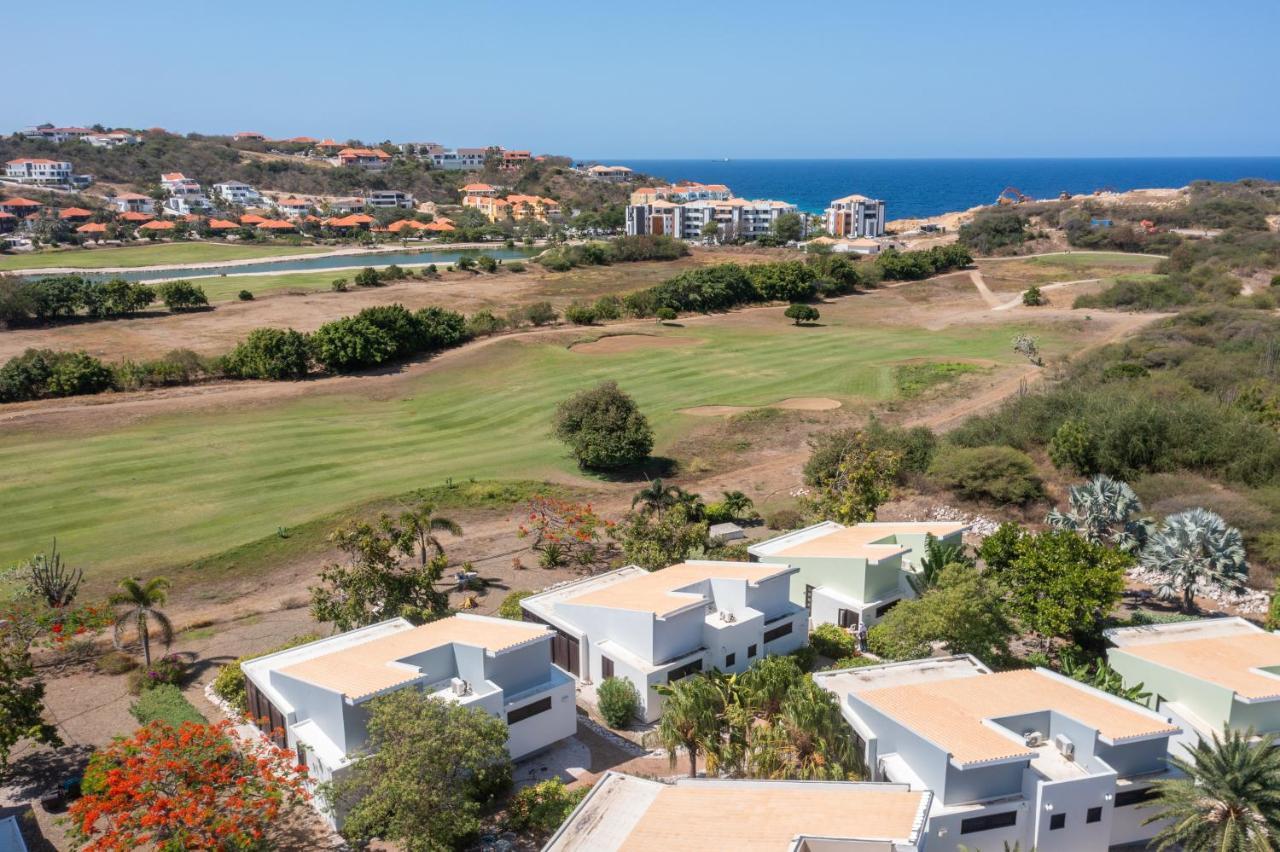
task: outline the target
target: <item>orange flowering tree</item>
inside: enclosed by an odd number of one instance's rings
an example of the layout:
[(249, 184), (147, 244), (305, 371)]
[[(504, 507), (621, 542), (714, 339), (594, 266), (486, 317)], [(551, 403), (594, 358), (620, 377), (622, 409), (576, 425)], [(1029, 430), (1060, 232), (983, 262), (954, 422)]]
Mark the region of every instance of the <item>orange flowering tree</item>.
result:
[(267, 743), (255, 744), (249, 754), (233, 741), (228, 720), (213, 725), (185, 723), (178, 729), (157, 721), (95, 753), (84, 776), (84, 795), (71, 806), (72, 826), (89, 851), (104, 852), (145, 847), (161, 850), (252, 850), (266, 848), (265, 831), (287, 809), (308, 798), (305, 768), (297, 764), (294, 752)]
[(590, 503), (579, 503), (538, 494), (530, 501), (527, 514), (518, 527), (518, 537), (532, 539), (531, 548), (539, 554), (540, 564), (546, 569), (571, 564), (590, 572), (607, 561), (613, 552), (613, 542), (601, 539), (616, 526), (595, 512)]

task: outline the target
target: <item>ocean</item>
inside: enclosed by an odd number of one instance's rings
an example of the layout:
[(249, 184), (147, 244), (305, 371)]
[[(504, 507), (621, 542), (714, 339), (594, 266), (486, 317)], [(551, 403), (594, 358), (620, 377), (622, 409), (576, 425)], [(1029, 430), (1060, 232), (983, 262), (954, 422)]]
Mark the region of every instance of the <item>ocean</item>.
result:
[(1199, 179), (1230, 181), (1251, 177), (1280, 180), (1280, 157), (1247, 158), (936, 159), (716, 160), (603, 160), (671, 181), (686, 179), (706, 183), (724, 183), (739, 197), (779, 199), (793, 203), (806, 212), (821, 212), (832, 199), (855, 193), (885, 200), (888, 219), (926, 217), (992, 203), (1003, 189), (1011, 186), (1035, 198), (1056, 198), (1061, 191), (1077, 194), (1109, 188), (1119, 191), (1141, 188), (1180, 187)]

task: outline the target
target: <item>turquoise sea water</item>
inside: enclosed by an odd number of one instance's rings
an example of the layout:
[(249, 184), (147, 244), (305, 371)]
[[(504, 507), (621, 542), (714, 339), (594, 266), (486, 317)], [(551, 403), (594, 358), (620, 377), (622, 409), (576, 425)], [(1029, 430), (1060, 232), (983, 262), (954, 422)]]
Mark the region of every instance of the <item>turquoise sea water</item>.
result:
[(1004, 187), (1012, 186), (1036, 198), (1055, 198), (1062, 190), (1078, 195), (1109, 187), (1118, 190), (1160, 187), (1179, 187), (1200, 179), (1228, 181), (1251, 177), (1280, 180), (1280, 157), (1248, 158), (1040, 159), (999, 159), (729, 160), (604, 160), (672, 181), (684, 179), (728, 185), (738, 197), (770, 198), (788, 201), (809, 212), (821, 212), (832, 199), (854, 193), (885, 199), (887, 218), (916, 218), (993, 203)]

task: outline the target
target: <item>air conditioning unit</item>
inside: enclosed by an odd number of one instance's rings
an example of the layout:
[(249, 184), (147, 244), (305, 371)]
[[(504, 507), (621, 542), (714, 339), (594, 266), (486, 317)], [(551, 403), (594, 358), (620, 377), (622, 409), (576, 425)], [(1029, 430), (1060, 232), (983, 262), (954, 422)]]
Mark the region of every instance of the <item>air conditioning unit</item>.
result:
[(720, 611), (720, 617), (721, 621), (727, 623), (732, 623), (736, 622), (736, 617), (734, 613), (730, 611)]
[(1030, 748), (1034, 748), (1043, 745), (1045, 741), (1045, 737), (1042, 732), (1034, 730), (1023, 731), (1023, 735), (1025, 745)]
[(457, 696), (465, 696), (471, 694), (471, 688), (468, 681), (456, 677), (451, 679), (451, 686), (453, 693)]
[(1074, 744), (1069, 738), (1064, 735), (1059, 734), (1054, 739), (1055, 745), (1064, 758), (1070, 760), (1074, 760), (1075, 750)]

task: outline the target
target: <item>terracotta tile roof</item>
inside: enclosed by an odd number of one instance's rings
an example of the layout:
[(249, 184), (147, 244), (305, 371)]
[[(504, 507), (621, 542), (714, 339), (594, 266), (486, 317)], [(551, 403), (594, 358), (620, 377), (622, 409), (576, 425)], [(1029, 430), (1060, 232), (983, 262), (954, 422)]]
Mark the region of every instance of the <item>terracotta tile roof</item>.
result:
[(141, 225), (138, 230), (163, 231), (172, 230), (176, 227), (175, 223), (168, 221), (149, 221)]
[(41, 203), (21, 197), (15, 197), (0, 201), (0, 207), (13, 207), (36, 208), (44, 206)]
[(420, 675), (418, 669), (396, 664), (401, 660), (453, 643), (482, 648), (494, 653), (550, 636), (552, 632), (544, 626), (520, 622), (486, 618), (480, 619), (456, 615), (407, 630), (400, 631), (303, 660), (280, 669), (280, 673), (340, 693), (354, 701), (417, 679)]
[(346, 148), (338, 152), (338, 157), (343, 159), (354, 158), (366, 158), (373, 157), (379, 159), (390, 159), (390, 155), (379, 149), (357, 148)]
[(423, 226), (423, 230), (438, 232), (451, 232), (457, 230), (452, 223), (444, 221), (434, 221)]
[(1133, 656), (1231, 690), (1241, 697), (1254, 700), (1280, 698), (1280, 677), (1260, 671), (1280, 666), (1280, 636), (1259, 630), (1227, 635), (1122, 645), (1118, 650)]
[(1178, 728), (1080, 685), (1032, 669), (968, 676), (859, 691), (856, 696), (951, 754), (959, 765), (975, 765), (1011, 758), (1030, 758), (1035, 754), (1011, 732), (1007, 737), (983, 720), (1053, 710), (1098, 730), (1101, 736), (1116, 743), (1152, 735), (1177, 733)]
[(87, 218), (93, 215), (93, 211), (82, 208), (74, 207), (69, 207), (59, 211), (59, 219), (66, 219)]
[(292, 143), (307, 144), (313, 144), (319, 141), (312, 137), (306, 136), (299, 136), (284, 140)]
[(267, 221), (267, 218), (256, 214), (245, 214), (240, 217), (240, 222), (247, 225), (254, 224), (258, 224)]
[(235, 229), (240, 227), (239, 224), (233, 221), (215, 218), (210, 218), (208, 222), (209, 227), (214, 230), (222, 230)]
[(28, 164), (35, 165), (57, 165), (66, 161), (59, 161), (43, 158), (21, 158), (7, 161), (6, 165), (24, 165)]
[(187, 180), (184, 174), (179, 172), (171, 173), (162, 174), (161, 179), (165, 182), (174, 182)]
[(631, 611), (650, 612), (659, 617), (664, 617), (694, 605), (701, 605), (706, 597), (702, 592), (680, 591), (713, 578), (742, 580), (753, 584), (792, 570), (787, 565), (734, 562), (707, 562), (703, 563), (681, 563), (653, 572), (644, 571), (618, 577), (610, 582), (584, 584), (585, 591), (562, 600), (564, 604), (590, 606)]
[(336, 218), (332, 218), (325, 220), (324, 224), (335, 227), (353, 227), (363, 225), (371, 225), (376, 222), (375, 218), (366, 214), (351, 214), (344, 217)]
[(267, 219), (257, 223), (257, 228), (272, 230), (295, 230), (295, 224), (282, 220), (273, 220)]
[(144, 222), (149, 221), (155, 218), (153, 214), (141, 212), (130, 211), (119, 214), (119, 218), (125, 221), (138, 222)]
[(496, 190), (496, 187), (483, 183), (470, 183), (463, 186), (462, 191), (465, 193), (476, 193)]
[(123, 192), (118, 194), (113, 198), (123, 200), (150, 200), (149, 196), (142, 194), (130, 192)]
[(107, 226), (102, 223), (95, 223), (91, 222), (81, 225), (76, 229), (77, 233), (105, 233)]
[(4, 211), (0, 211), (0, 219), (16, 219), (17, 217), (13, 214)]
[(426, 228), (426, 223), (422, 223), (415, 220), (404, 219), (391, 223), (386, 228), (387, 231), (395, 233), (407, 229), (422, 230)]

